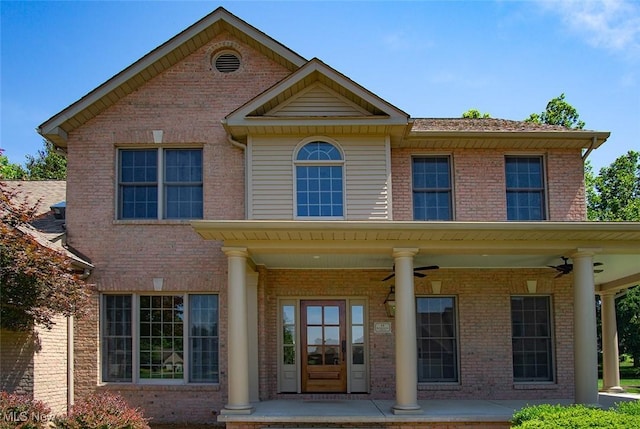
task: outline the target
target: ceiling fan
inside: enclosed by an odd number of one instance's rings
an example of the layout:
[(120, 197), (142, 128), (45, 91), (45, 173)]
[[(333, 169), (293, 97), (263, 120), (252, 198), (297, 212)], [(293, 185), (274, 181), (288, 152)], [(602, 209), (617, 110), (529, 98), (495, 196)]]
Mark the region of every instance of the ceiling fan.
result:
[[(573, 269), (573, 264), (568, 263), (569, 258), (561, 257), (563, 264), (553, 266), (552, 264), (547, 266), (555, 269), (559, 273), (554, 277), (557, 278), (567, 274), (571, 273)], [(596, 262), (592, 265), (595, 267), (604, 265), (600, 262)], [(595, 269), (593, 273), (600, 273), (604, 271), (603, 269)]]
[[(420, 271), (431, 270), (439, 269), (439, 266), (433, 265), (431, 266), (415, 267), (413, 271), (413, 276), (421, 278), (426, 277), (426, 274), (420, 272)], [(395, 263), (393, 266), (392, 273), (386, 277), (381, 281), (384, 281), (389, 280), (395, 276)]]

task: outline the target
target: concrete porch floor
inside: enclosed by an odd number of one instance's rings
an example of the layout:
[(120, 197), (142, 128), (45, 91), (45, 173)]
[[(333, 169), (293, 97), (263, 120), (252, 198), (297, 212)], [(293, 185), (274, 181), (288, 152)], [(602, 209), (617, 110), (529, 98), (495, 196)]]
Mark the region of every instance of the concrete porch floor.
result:
[[(423, 410), (421, 415), (396, 415), (391, 412), (394, 400), (300, 400), (296, 399), (288, 400), (283, 399), (254, 403), (255, 411), (250, 415), (234, 415), (224, 414), (218, 416), (218, 422), (273, 425), (274, 424), (324, 424), (329, 426), (344, 424), (371, 424), (384, 425), (406, 423), (423, 423), (442, 422), (457, 423), (472, 422), (476, 423), (487, 422), (509, 422), (514, 412), (528, 405), (535, 405), (548, 403), (569, 405), (573, 402), (569, 399), (547, 400), (424, 400), (418, 401)], [(600, 393), (599, 404), (604, 410), (613, 407), (616, 402), (639, 400), (640, 395)]]

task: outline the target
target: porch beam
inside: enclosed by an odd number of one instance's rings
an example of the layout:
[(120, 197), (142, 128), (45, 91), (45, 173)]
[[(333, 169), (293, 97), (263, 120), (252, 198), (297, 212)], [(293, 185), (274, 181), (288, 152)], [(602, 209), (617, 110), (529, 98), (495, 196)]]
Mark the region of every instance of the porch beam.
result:
[(396, 279), (395, 288), (396, 309), (395, 316), (395, 351), (396, 393), (396, 402), (392, 409), (393, 414), (421, 414), (422, 410), (417, 401), (417, 357), (415, 296), (413, 276), (413, 257), (418, 253), (418, 249), (410, 248), (397, 248), (392, 251), (395, 263), (395, 275)]
[(227, 343), (228, 351), (228, 402), (221, 411), (222, 414), (250, 414), (254, 411), (250, 403), (249, 333), (248, 326), (248, 310), (246, 268), (248, 253), (246, 248), (239, 248), (223, 247), (222, 249), (228, 259), (228, 282), (227, 293), (228, 305), (227, 309), (228, 325)]
[(575, 402), (579, 404), (598, 404), (597, 350), (596, 317), (595, 310), (595, 289), (593, 267), (593, 252), (586, 250), (581, 250), (572, 255), (574, 274), (574, 352)]

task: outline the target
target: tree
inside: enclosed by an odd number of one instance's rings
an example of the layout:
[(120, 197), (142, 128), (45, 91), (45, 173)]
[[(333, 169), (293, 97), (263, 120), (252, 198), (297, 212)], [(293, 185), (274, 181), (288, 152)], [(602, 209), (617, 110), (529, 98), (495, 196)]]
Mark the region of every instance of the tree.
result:
[(640, 368), (640, 335), (637, 334), (640, 332), (640, 286), (636, 286), (628, 289), (626, 294), (616, 300), (616, 315), (619, 338), (619, 346), (621, 351), (632, 356), (635, 368)]
[(66, 169), (67, 163), (65, 157), (56, 151), (55, 147), (51, 142), (44, 140), (44, 148), (39, 150), (36, 156), (28, 155), (26, 157), (27, 178), (30, 180), (66, 180)]
[(594, 176), (590, 165), (586, 169), (585, 176), (588, 198), (588, 219), (595, 221), (640, 221), (640, 152), (631, 151), (617, 158), (610, 166), (602, 168), (597, 176)]
[(9, 180), (15, 180), (25, 178), (26, 174), (25, 170), (23, 169), (21, 165), (17, 164), (10, 163), (8, 157), (3, 154), (3, 150), (0, 148), (0, 179)]
[(559, 96), (549, 101), (544, 112), (539, 114), (533, 113), (524, 121), (541, 124), (556, 125), (574, 129), (583, 129), (585, 125), (584, 121), (579, 120), (579, 115), (574, 107), (565, 101), (565, 94), (563, 93)]
[(57, 315), (69, 316), (71, 315), (82, 316), (89, 305), (90, 292), (86, 283), (73, 271), (70, 260), (66, 255), (43, 242), (39, 242), (35, 237), (28, 222), (35, 211), (35, 207), (29, 207), (24, 203), (16, 203), (19, 199), (17, 192), (9, 191), (0, 181), (0, 328), (16, 331), (30, 331), (36, 324), (49, 328), (54, 324), (53, 318)]
[(481, 113), (479, 110), (475, 109), (469, 109), (469, 110), (465, 112), (462, 114), (462, 118), (472, 119), (485, 118), (490, 118), (490, 114), (488, 113)]

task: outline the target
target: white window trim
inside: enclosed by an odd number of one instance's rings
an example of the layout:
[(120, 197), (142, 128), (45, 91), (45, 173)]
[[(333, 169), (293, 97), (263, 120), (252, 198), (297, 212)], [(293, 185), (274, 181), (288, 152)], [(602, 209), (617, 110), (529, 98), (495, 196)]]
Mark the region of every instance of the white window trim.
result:
[[(549, 202), (550, 204), (549, 195), (549, 186), (548, 188), (549, 181), (547, 175), (547, 159), (545, 154), (537, 152), (508, 152), (503, 154), (503, 169), (505, 213), (505, 219), (508, 219), (507, 192), (508, 190), (506, 176), (506, 168), (507, 158), (541, 158), (541, 174), (543, 194), (543, 198), (542, 200), (544, 205), (543, 209), (544, 219), (538, 221), (549, 221), (550, 219)], [(512, 220), (509, 222), (528, 222), (525, 220)], [(533, 219), (531, 222), (536, 222)]]
[[(115, 194), (114, 208), (115, 218), (114, 222), (119, 223), (135, 223), (154, 222), (159, 221), (167, 223), (181, 223), (188, 222), (192, 219), (185, 218), (183, 219), (165, 218), (165, 210), (164, 189), (166, 185), (164, 181), (164, 152), (171, 149), (184, 150), (200, 150), (202, 153), (202, 176), (203, 198), (202, 206), (204, 218), (204, 191), (205, 187), (204, 160), (204, 149), (203, 145), (192, 145), (186, 146), (153, 144), (153, 146), (148, 145), (132, 146), (116, 146), (115, 163)], [(158, 151), (157, 178), (158, 206), (156, 218), (121, 218), (121, 208), (120, 174), (121, 172), (121, 152), (129, 150), (154, 150)]]
[[(515, 297), (544, 297), (548, 298), (549, 308), (549, 327), (550, 331), (551, 365), (551, 380), (521, 380), (523, 381), (517, 380), (513, 377), (513, 351), (511, 348), (511, 374), (514, 386), (539, 385), (553, 385), (557, 384), (557, 362), (555, 341), (556, 339), (554, 317), (554, 304), (553, 295), (547, 294), (514, 294), (509, 296), (509, 315), (510, 323), (513, 323), (511, 315), (511, 299)], [(511, 327), (511, 340), (513, 340), (513, 332)]]
[[(218, 293), (186, 293), (124, 292), (100, 294), (100, 330), (99, 328), (100, 338), (98, 350), (99, 354), (99, 371), (100, 383), (104, 385), (112, 384), (125, 385), (200, 385), (215, 386), (220, 385), (220, 343), (219, 326), (220, 320), (218, 320), (218, 381), (206, 382), (190, 382), (190, 360), (191, 362), (189, 327), (190, 295), (218, 295), (218, 318), (220, 314), (220, 298)], [(139, 331), (140, 315), (140, 296), (182, 296), (184, 304), (183, 335), (183, 377), (179, 379), (141, 379), (139, 363), (140, 343)], [(128, 381), (105, 381), (103, 376), (104, 356), (105, 351), (102, 345), (105, 332), (105, 296), (127, 295), (132, 297), (132, 380)]]
[[(316, 220), (320, 221), (331, 220), (344, 220), (348, 218), (347, 211), (347, 194), (346, 190), (347, 176), (346, 159), (345, 152), (341, 145), (334, 139), (324, 136), (312, 136), (301, 140), (295, 147), (292, 153), (292, 175), (293, 181), (292, 185), (293, 193), (293, 220)], [(326, 166), (342, 166), (342, 174), (343, 216), (298, 216), (297, 189), (297, 177), (296, 166), (315, 166), (319, 165)], [(339, 161), (316, 161), (296, 160), (297, 156), (302, 147), (309, 143), (322, 142), (333, 145), (340, 153), (342, 159)]]
[(456, 221), (456, 209), (455, 186), (455, 173), (454, 158), (452, 153), (437, 153), (416, 153), (411, 155), (410, 171), (411, 183), (411, 216), (412, 220), (416, 221), (414, 214), (414, 200), (413, 196), (414, 190), (413, 173), (414, 159), (419, 158), (433, 158), (444, 157), (448, 158), (449, 163), (450, 191), (451, 219), (447, 220), (446, 222)]
[[(418, 381), (418, 386), (439, 386), (443, 387), (452, 386), (462, 386), (461, 361), (460, 349), (461, 351), (460, 330), (459, 299), (457, 295), (440, 295), (429, 294), (425, 295), (416, 295), (416, 307), (418, 298), (453, 298), (456, 321), (455, 327), (456, 341), (456, 361), (457, 381)], [(416, 336), (416, 342), (417, 340), (417, 334)]]

